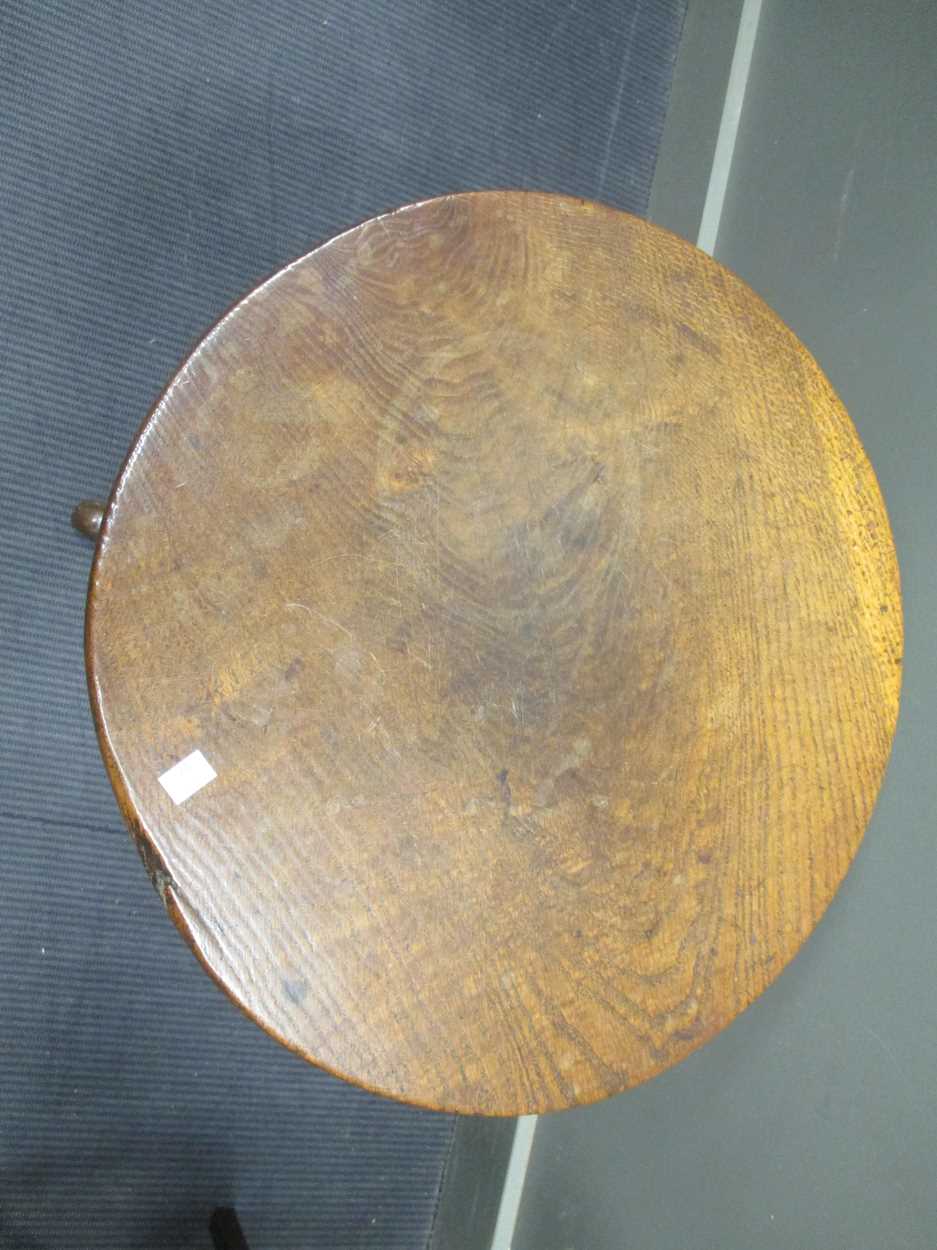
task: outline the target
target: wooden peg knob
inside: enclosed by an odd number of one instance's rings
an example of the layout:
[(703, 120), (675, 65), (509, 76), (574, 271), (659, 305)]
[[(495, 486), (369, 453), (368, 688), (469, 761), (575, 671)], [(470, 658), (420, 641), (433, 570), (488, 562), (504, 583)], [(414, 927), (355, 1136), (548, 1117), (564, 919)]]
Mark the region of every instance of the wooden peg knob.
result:
[(105, 506), (102, 502), (94, 500), (84, 500), (77, 505), (71, 514), (71, 523), (76, 530), (91, 540), (96, 541), (102, 524)]

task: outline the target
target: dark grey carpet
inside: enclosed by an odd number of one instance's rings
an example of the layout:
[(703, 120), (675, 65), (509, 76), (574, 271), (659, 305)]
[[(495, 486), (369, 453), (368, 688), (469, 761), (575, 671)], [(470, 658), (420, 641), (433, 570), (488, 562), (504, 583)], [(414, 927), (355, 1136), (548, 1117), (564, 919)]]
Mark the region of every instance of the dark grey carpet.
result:
[(264, 3), (10, 0), (0, 8), (0, 488), (6, 523), (0, 565), (0, 1246), (99, 1250), (207, 1246), (207, 1217), (214, 1204), (234, 1203), (254, 1250), (424, 1247), (434, 1212), (453, 1121), (372, 1098), (305, 1065), (263, 1036), (205, 978), (162, 911), (122, 826), (98, 757), (83, 685), (81, 632), (90, 548), (67, 528), (70, 508), (81, 496), (104, 495), (142, 416), (192, 340), (242, 291), (295, 254), (378, 210), (441, 192), (481, 186), (540, 187), (600, 198), (638, 212), (645, 211), (684, 0), (268, 0)]

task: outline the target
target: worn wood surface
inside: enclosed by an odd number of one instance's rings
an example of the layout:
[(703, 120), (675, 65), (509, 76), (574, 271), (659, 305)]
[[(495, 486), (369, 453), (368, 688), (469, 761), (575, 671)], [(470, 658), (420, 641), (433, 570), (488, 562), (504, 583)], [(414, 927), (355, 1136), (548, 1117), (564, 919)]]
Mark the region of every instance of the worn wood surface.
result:
[[(901, 616), (896, 557), (877, 483), (845, 411), (805, 348), (748, 287), (686, 243), (643, 222), (593, 204), (536, 194), (487, 193), (436, 200), (362, 224), (284, 270), (226, 315), (186, 362), (148, 419), (110, 500), (91, 578), (87, 638), (90, 687), (102, 747), (120, 802), (170, 912), (216, 980), (268, 1031), (310, 1059), (365, 1086), (427, 1106), (491, 1113), (539, 1112), (595, 1100), (652, 1077), (722, 1029), (783, 969), (820, 918), (859, 845), (886, 764), (899, 701)], [(157, 777), (196, 748), (219, 775), (185, 803), (174, 807)]]

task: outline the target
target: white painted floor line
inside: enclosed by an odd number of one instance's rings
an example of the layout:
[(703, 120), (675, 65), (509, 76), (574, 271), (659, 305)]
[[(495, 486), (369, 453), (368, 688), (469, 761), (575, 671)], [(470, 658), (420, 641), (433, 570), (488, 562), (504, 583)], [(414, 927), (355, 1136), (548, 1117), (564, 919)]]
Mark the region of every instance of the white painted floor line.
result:
[(762, 0), (744, 0), (727, 86), (723, 110), (696, 245), (711, 255), (715, 250), (738, 133), (740, 120), (750, 73), (754, 48), (762, 7)]
[(538, 1117), (532, 1114), (518, 1119), (496, 1223), (491, 1250), (511, 1250)]

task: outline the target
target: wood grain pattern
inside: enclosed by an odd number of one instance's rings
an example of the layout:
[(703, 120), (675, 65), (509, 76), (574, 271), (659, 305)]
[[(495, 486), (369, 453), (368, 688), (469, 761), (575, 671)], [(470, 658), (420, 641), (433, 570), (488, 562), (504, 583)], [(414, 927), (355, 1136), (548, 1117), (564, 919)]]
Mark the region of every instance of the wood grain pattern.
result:
[[(650, 1078), (717, 1033), (777, 976), (816, 924), (856, 852), (886, 765), (898, 707), (902, 629), (897, 564), (880, 490), (844, 408), (802, 344), (743, 283), (690, 245), (649, 224), (595, 204), (538, 194), (481, 193), (434, 200), (364, 223), (288, 267), (233, 308), (184, 364), (145, 424), (110, 499), (92, 573), (86, 637), (90, 687), (102, 748), (120, 803), (169, 910), (209, 971), (261, 1026), (312, 1061), (367, 1087), (426, 1106), (511, 1115), (585, 1104)], [(197, 747), (219, 777), (176, 808), (157, 777)]]

